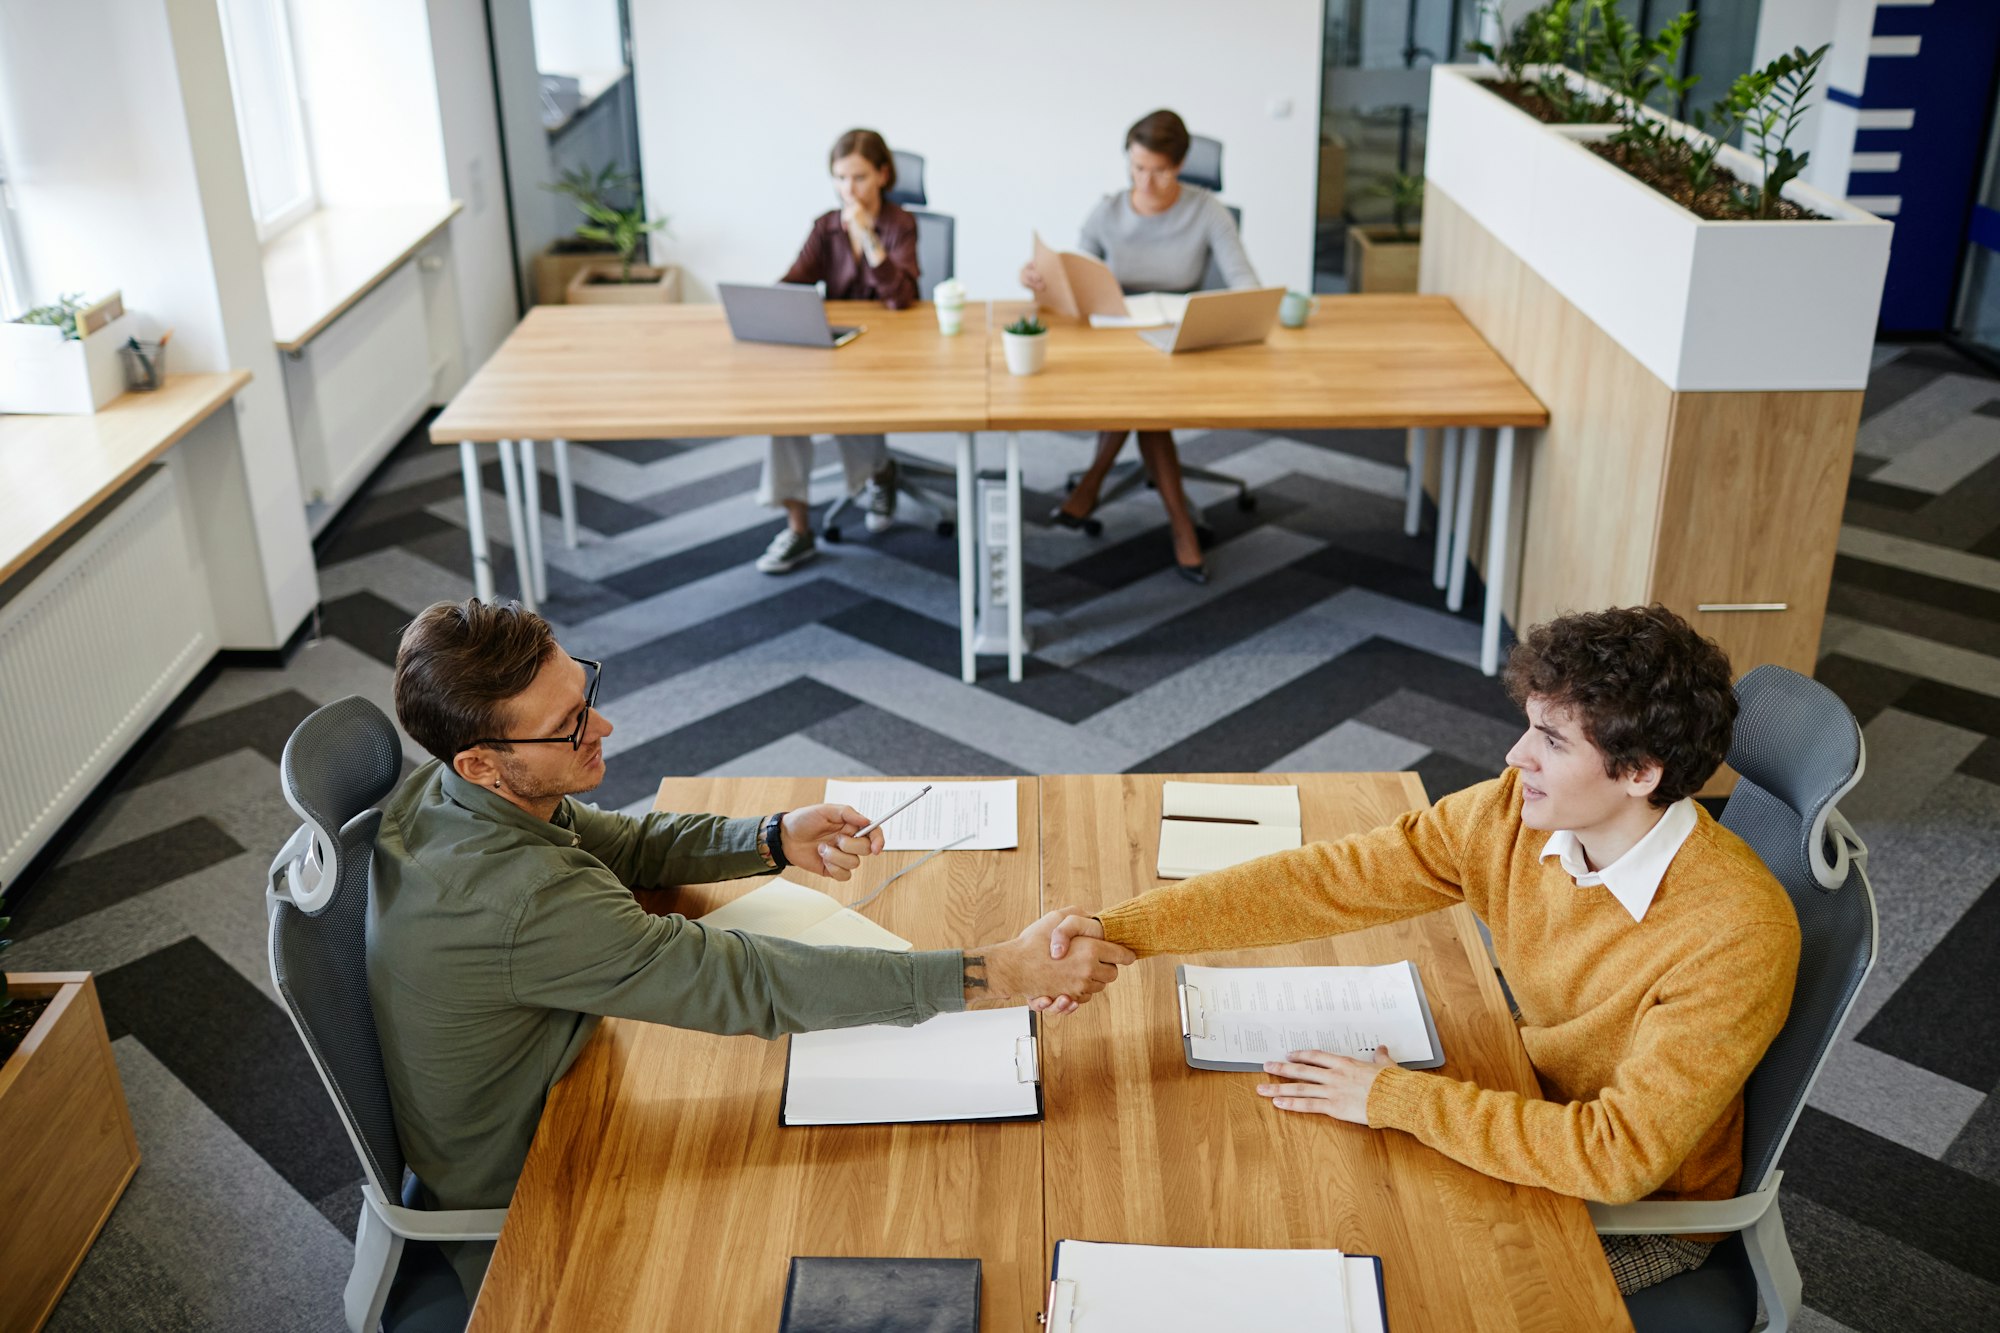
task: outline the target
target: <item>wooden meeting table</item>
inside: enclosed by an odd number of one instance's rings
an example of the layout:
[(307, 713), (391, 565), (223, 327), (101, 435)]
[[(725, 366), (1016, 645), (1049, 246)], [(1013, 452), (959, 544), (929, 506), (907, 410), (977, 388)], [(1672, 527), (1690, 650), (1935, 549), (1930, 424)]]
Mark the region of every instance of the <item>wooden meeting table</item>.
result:
[[(1259, 1076), (1193, 1071), (1183, 1061), (1171, 959), (1146, 960), (1076, 1014), (1046, 1021), (1042, 1039), (1043, 1122), (781, 1128), (779, 1118), (787, 1045), (608, 1019), (550, 1096), (471, 1321), (471, 1330), (777, 1329), (790, 1257), (801, 1255), (976, 1257), (982, 1261), (982, 1329), (1028, 1333), (1043, 1306), (1053, 1243), (1064, 1238), (1203, 1246), (1330, 1247), (1382, 1257), (1392, 1330), (1630, 1329), (1582, 1201), (1495, 1180), (1453, 1162), (1407, 1136), (1276, 1111), (1253, 1091)], [(1018, 849), (942, 855), (891, 887), (865, 914), (922, 948), (963, 947), (1011, 936), (1059, 898), (1093, 909), (1152, 886), (1162, 775), (1020, 778)], [(1537, 1086), (1468, 910), (1463, 907), (1338, 939), (1229, 957), (1266, 964), (1418, 962), (1448, 1060), (1441, 1073), (1535, 1095)], [(1426, 801), (1415, 774), (1230, 775), (1227, 780), (1297, 783), (1308, 839), (1372, 828)], [(754, 815), (820, 800), (820, 779), (667, 779), (658, 808)], [(696, 916), (744, 891), (744, 883), (685, 888), (646, 905)], [(887, 853), (854, 883), (856, 898), (922, 853)]]

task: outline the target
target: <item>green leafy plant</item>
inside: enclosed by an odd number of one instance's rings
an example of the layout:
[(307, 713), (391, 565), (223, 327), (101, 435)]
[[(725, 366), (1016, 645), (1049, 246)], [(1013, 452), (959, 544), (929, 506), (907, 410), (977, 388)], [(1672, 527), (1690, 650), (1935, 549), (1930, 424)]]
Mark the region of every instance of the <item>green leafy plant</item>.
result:
[(1605, 31), (1601, 69), (1596, 77), (1612, 92), (1620, 128), (1613, 141), (1626, 144), (1646, 157), (1658, 157), (1672, 137), (1670, 122), (1646, 114), (1645, 108), (1656, 92), (1664, 88), (1676, 106), (1694, 88), (1700, 75), (1678, 75), (1682, 52), (1699, 19), (1691, 10), (1677, 15), (1649, 39), (1612, 7), (1603, 11)]
[(666, 230), (669, 223), (665, 217), (646, 219), (642, 203), (627, 209), (618, 209), (602, 203), (584, 204), (584, 211), (591, 221), (577, 228), (577, 236), (602, 243), (618, 253), (621, 269), (619, 282), (630, 283), (635, 252), (649, 234)]
[(1553, 0), (1526, 14), (1509, 29), (1497, 3), (1486, 0), (1480, 11), (1502, 37), (1497, 45), (1478, 40), (1467, 43), (1468, 49), (1497, 63), (1505, 81), (1536, 94), (1562, 123), (1606, 120), (1612, 109), (1572, 86), (1564, 72), (1565, 65), (1596, 79), (1603, 57), (1604, 17), (1616, 0)]
[[(637, 176), (620, 169), (616, 163), (609, 163), (594, 171), (586, 167), (576, 167), (564, 172), (556, 182), (543, 182), (540, 188), (570, 199), (584, 216), (587, 225), (592, 207), (611, 209), (617, 207), (617, 196), (637, 184)], [(579, 248), (608, 249), (608, 244), (573, 233), (571, 239)]]
[(1762, 169), (1761, 184), (1747, 187), (1745, 201), (1752, 215), (1763, 220), (1772, 217), (1785, 185), (1798, 176), (1808, 162), (1809, 152), (1793, 152), (1789, 145), (1815, 77), (1830, 46), (1824, 45), (1810, 53), (1800, 46), (1776, 58), (1762, 73), (1766, 90), (1746, 124)]
[(34, 325), (53, 326), (61, 330), (63, 338), (67, 340), (76, 340), (81, 338), (76, 326), (76, 316), (85, 306), (80, 292), (60, 295), (55, 303), (33, 308), (18, 317), (15, 322)]
[(1037, 336), (1047, 332), (1047, 326), (1034, 315), (1023, 315), (1005, 327), (1004, 332), (1020, 336)]
[(1425, 185), (1424, 177), (1416, 175), (1394, 174), (1383, 178), (1366, 191), (1367, 195), (1389, 199), (1396, 240), (1405, 241), (1412, 239), (1409, 224), (1412, 219), (1421, 220)]

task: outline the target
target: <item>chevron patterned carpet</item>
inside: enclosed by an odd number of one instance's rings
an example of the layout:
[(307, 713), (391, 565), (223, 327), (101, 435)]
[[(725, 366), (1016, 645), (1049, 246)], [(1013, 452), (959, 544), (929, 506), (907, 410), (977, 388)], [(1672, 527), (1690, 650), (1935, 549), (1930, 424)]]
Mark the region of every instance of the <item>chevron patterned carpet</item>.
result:
[[(993, 660), (976, 688), (957, 681), (955, 547), (919, 525), (849, 539), (782, 579), (750, 569), (779, 522), (753, 502), (761, 439), (659, 441), (572, 449), (585, 540), (572, 552), (549, 521), (550, 615), (570, 651), (606, 660), (601, 706), (615, 723), (601, 805), (643, 808), (661, 774), (1416, 769), (1434, 797), (1497, 772), (1520, 723), (1497, 684), (1477, 672), (1478, 590), (1452, 615), (1429, 583), (1430, 539), (1402, 536), (1401, 433), (1186, 433), (1185, 458), (1249, 480), (1259, 504), (1245, 515), (1222, 488), (1192, 487), (1216, 533), (1207, 588), (1176, 579), (1157, 499), (1143, 489), (1108, 507), (1101, 539), (1033, 526), (1025, 544), (1035, 646), (1026, 680), (1011, 685)], [(457, 455), (412, 438), (321, 543), (322, 631), (282, 669), (221, 672), (156, 739), (53, 867), (16, 889), (14, 970), (93, 969), (146, 1160), (49, 1325), (55, 1330), (337, 1330), (359, 1194), (359, 1168), (269, 984), (261, 891), (267, 861), (295, 823), (277, 792), (275, 763), (293, 725), (319, 703), (356, 692), (387, 706), (396, 633), (427, 602), (471, 594)], [(1785, 1214), (1815, 1332), (1988, 1328), (2000, 1303), (2000, 1001), (2000, 619), (2000, 381), (1936, 348), (1881, 348), (1858, 447), (1819, 675), (1849, 702), (1868, 734), (1869, 775), (1845, 807), (1872, 849), (1884, 944), (1881, 961), (1787, 1151)], [(1028, 514), (1045, 513), (1091, 442), (1040, 434), (1027, 440)], [(947, 458), (950, 438), (896, 437), (896, 447)], [(496, 468), (487, 476), (487, 529), (504, 533)], [(838, 467), (826, 467), (814, 496), (830, 500)], [(512, 552), (498, 546), (503, 594), (511, 584)]]

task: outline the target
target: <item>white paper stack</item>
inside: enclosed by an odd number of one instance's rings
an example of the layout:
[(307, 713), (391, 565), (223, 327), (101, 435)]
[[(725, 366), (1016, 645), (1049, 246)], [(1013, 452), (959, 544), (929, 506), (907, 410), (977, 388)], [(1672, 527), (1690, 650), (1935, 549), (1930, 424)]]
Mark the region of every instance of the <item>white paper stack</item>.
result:
[(791, 1039), (782, 1122), (794, 1126), (1032, 1118), (1041, 1112), (1037, 1054), (1032, 1011), (1018, 1007), (941, 1014), (913, 1027), (871, 1026), (794, 1034)]
[(1065, 1239), (1057, 1243), (1046, 1328), (1053, 1333), (1212, 1333), (1216, 1330), (1249, 1328), (1311, 1330), (1315, 1333), (1386, 1333), (1379, 1259), (1328, 1250), (1219, 1249), (1088, 1242)]
[(837, 901), (825, 893), (776, 877), (761, 886), (698, 919), (704, 927), (744, 931), (816, 945), (842, 945), (877, 948), (892, 951), (910, 951), (912, 944)]
[(1299, 793), (1296, 786), (1170, 782), (1162, 784), (1162, 815), (1157, 872), (1162, 879), (1182, 879), (1303, 845)]
[(1255, 1070), (1296, 1050), (1319, 1050), (1363, 1060), (1373, 1059), (1377, 1046), (1386, 1045), (1396, 1062), (1410, 1068), (1436, 1068), (1444, 1062), (1435, 1037), (1435, 1025), (1413, 963), (1407, 961), (1379, 966), (1260, 967), (1220, 968), (1184, 965), (1177, 969), (1183, 1034), (1188, 1062), (1195, 1068)]
[[(947, 781), (930, 783), (931, 790), (883, 826), (884, 850), (936, 849), (955, 844), (959, 850), (1011, 849), (1018, 846), (1018, 785), (1015, 779)], [(915, 780), (862, 781), (828, 779), (823, 800), (849, 805), (871, 820), (887, 816), (927, 784)]]

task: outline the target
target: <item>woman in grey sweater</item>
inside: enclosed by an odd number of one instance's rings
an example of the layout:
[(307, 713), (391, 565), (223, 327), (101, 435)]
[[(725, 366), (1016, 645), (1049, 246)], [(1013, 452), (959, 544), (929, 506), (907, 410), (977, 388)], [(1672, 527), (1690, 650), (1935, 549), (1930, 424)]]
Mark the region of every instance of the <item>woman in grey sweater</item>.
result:
[[(1184, 292), (1198, 289), (1212, 257), (1230, 289), (1258, 285), (1232, 216), (1210, 191), (1177, 179), (1191, 143), (1182, 118), (1168, 109), (1149, 114), (1129, 128), (1125, 141), (1132, 188), (1106, 196), (1084, 221), (1078, 248), (1105, 261), (1126, 292)], [(1137, 431), (1141, 454), (1169, 517), (1177, 569), (1189, 582), (1206, 583), (1207, 575), (1194, 519), (1184, 492), (1177, 452), (1170, 431)], [(1049, 516), (1056, 525), (1079, 529), (1095, 507), (1102, 483), (1130, 430), (1100, 431), (1097, 455), (1065, 503)], [(1031, 264), (1022, 269), (1022, 282), (1040, 296), (1043, 284)]]

